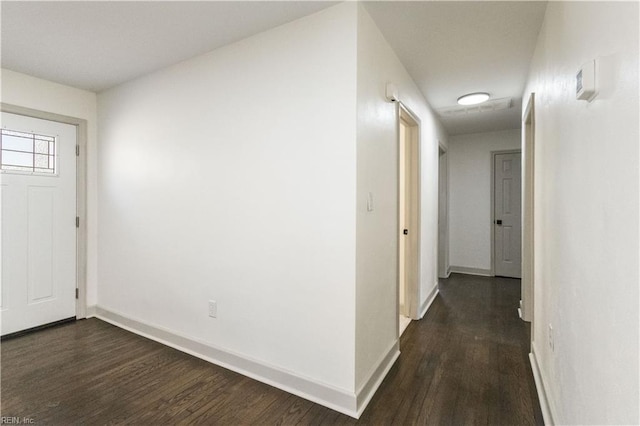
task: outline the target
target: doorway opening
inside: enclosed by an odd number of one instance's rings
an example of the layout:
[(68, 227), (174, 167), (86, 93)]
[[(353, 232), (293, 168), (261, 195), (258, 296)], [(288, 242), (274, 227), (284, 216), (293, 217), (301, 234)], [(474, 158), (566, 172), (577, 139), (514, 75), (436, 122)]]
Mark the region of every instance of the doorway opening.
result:
[(438, 278), (448, 278), (450, 274), (449, 263), (449, 249), (448, 236), (449, 232), (448, 209), (448, 158), (446, 150), (440, 144), (439, 149), (439, 185), (438, 192)]
[[(535, 213), (534, 215), (535, 167), (535, 119), (534, 112), (535, 94), (531, 93), (523, 118), (523, 195), (522, 206), (523, 218), (522, 223), (523, 231), (522, 258), (521, 305), (521, 316), (524, 321), (533, 322), (534, 318), (534, 278), (535, 274), (534, 225)], [(531, 333), (532, 342), (535, 333)]]
[(2, 245), (3, 283), (0, 301), (3, 338), (67, 320), (86, 317), (86, 150), (87, 124), (85, 120), (30, 109), (2, 103), (1, 107), (3, 120), (2, 139), (2, 162), (3, 187), (2, 196)]
[(399, 139), (399, 230), (398, 252), (399, 258), (398, 297), (399, 327), (399, 336), (402, 334), (412, 319), (418, 319), (418, 294), (420, 275), (419, 267), (420, 229), (420, 128), (418, 119), (405, 107), (399, 103), (398, 119), (399, 127), (398, 131)]

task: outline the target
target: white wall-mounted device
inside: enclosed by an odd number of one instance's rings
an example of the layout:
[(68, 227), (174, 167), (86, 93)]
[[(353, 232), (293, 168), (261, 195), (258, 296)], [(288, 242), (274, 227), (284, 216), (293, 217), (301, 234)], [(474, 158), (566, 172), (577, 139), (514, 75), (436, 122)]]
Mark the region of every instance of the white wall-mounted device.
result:
[(392, 102), (398, 102), (399, 100), (397, 87), (393, 84), (389, 82), (386, 86), (386, 90), (385, 94), (387, 101)]
[(596, 61), (592, 60), (582, 65), (576, 76), (576, 100), (586, 100), (590, 102), (597, 96), (596, 73)]
[(367, 198), (367, 210), (368, 212), (372, 212), (374, 210), (373, 203), (373, 196), (372, 192), (369, 192)]

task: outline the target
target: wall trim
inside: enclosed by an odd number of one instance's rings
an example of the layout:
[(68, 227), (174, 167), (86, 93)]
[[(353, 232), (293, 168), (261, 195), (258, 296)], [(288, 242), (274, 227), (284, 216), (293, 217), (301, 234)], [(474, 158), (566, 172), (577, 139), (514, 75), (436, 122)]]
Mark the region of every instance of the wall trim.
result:
[(97, 311), (97, 306), (95, 305), (89, 305), (91, 306), (87, 306), (86, 313), (86, 318), (89, 318), (96, 317)]
[(538, 362), (534, 346), (532, 344), (531, 352), (529, 356), (530, 361), (535, 383), (538, 396), (545, 425), (556, 425), (556, 419), (558, 418), (548, 397), (547, 386)]
[(158, 342), (183, 352), (241, 374), (329, 408), (354, 418), (358, 417), (358, 408), (356, 394), (310, 378), (301, 376), (272, 365), (214, 346), (194, 338), (182, 335), (174, 331), (165, 328), (152, 325), (140, 320), (135, 319), (100, 306), (95, 306), (95, 317), (118, 327)]
[(438, 278), (445, 279), (449, 278), (452, 271), (451, 272), (451, 267), (447, 267), (444, 275), (442, 276), (439, 275)]
[(418, 318), (422, 319), (426, 314), (431, 305), (439, 293), (438, 283), (437, 280), (434, 286), (425, 300), (421, 307), (420, 312), (420, 317)]
[(491, 269), (475, 268), (471, 267), (455, 266), (451, 265), (450, 268), (450, 273), (459, 273), (472, 275), (489, 276), (493, 276)]
[(399, 342), (397, 339), (380, 360), (375, 368), (370, 373), (369, 377), (358, 391), (357, 394), (357, 411), (356, 418), (359, 418), (370, 402), (373, 396), (400, 355), (399, 346)]
[(522, 119), (522, 194), (522, 227), (521, 231), (522, 241), (521, 266), (521, 289), (523, 320), (533, 322), (534, 318), (535, 256), (535, 202), (535, 135), (535, 93), (531, 93)]

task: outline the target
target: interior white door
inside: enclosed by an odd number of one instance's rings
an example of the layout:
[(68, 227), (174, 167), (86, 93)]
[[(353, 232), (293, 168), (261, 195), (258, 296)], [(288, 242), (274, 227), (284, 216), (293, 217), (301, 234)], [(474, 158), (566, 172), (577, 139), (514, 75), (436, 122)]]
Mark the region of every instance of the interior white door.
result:
[(494, 255), (495, 275), (516, 278), (521, 278), (521, 153), (516, 153), (495, 154), (494, 175), (494, 216), (495, 220), (494, 227), (494, 245), (495, 251)]
[(420, 154), (419, 143), (419, 123), (401, 107), (399, 119), (399, 227), (399, 312), (402, 316), (414, 319), (418, 317), (418, 291), (420, 279), (420, 244), (420, 181), (419, 158)]
[(408, 304), (406, 300), (407, 292), (407, 257), (408, 253), (407, 246), (407, 240), (404, 234), (404, 229), (408, 228), (407, 199), (407, 154), (406, 150), (407, 140), (407, 127), (404, 122), (400, 121), (399, 126), (399, 193), (398, 197), (399, 205), (399, 222), (398, 220), (400, 238), (398, 247), (399, 251), (399, 314), (405, 317), (409, 317)]
[(2, 113), (2, 184), (2, 221), (1, 232), (2, 286), (0, 291), (1, 331), (4, 335), (72, 317), (76, 314), (75, 290), (76, 286), (76, 126), (6, 113)]

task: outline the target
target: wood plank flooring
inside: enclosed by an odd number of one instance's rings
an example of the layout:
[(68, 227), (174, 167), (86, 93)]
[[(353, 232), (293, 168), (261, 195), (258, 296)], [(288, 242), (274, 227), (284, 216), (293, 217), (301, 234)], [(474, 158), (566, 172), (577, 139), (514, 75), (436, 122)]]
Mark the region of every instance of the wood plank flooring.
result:
[(440, 281), (440, 294), (423, 320), (410, 323), (401, 340), (401, 355), (359, 421), (303, 399), (120, 329), (97, 319), (83, 320), (3, 341), (1, 345), (1, 415), (33, 418), (33, 424), (63, 425), (133, 424), (138, 425), (203, 424), (219, 425), (344, 424), (515, 425), (543, 424), (528, 357), (529, 326), (518, 318), (516, 309), (520, 298), (520, 280), (453, 274), (450, 279)]

